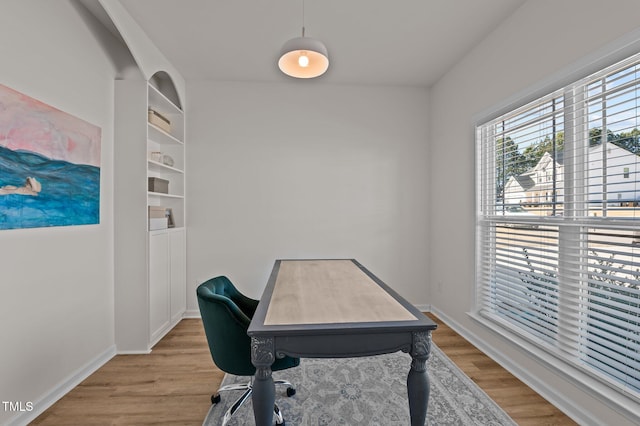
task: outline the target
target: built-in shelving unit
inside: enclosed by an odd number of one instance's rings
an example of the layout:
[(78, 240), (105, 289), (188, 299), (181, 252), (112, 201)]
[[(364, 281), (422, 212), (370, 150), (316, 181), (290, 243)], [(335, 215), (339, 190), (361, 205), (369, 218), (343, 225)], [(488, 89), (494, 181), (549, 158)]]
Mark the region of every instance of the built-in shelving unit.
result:
[[(116, 107), (115, 158), (117, 174), (115, 178), (116, 262), (116, 343), (119, 353), (147, 353), (182, 317), (186, 309), (186, 234), (187, 226), (185, 204), (185, 121), (183, 108), (169, 75), (158, 71), (149, 81), (137, 80), (116, 80)], [(157, 222), (151, 227), (151, 207), (157, 220), (157, 213), (171, 211), (172, 223), (165, 221), (159, 228)], [(164, 120), (161, 127), (150, 122), (149, 109)], [(163, 184), (150, 191), (149, 179), (159, 180)]]

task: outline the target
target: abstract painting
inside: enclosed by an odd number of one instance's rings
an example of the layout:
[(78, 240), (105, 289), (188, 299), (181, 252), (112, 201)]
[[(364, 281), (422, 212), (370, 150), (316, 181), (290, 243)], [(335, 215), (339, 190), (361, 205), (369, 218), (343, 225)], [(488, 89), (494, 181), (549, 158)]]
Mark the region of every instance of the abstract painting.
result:
[(0, 229), (9, 229), (96, 224), (100, 222), (100, 178), (101, 128), (0, 84)]

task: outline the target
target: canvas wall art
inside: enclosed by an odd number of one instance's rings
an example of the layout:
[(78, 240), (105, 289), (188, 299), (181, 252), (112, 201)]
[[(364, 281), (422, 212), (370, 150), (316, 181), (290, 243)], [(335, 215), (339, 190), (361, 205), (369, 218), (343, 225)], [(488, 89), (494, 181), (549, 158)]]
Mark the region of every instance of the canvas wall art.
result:
[(93, 224), (100, 223), (100, 178), (101, 128), (0, 84), (0, 229), (10, 229)]

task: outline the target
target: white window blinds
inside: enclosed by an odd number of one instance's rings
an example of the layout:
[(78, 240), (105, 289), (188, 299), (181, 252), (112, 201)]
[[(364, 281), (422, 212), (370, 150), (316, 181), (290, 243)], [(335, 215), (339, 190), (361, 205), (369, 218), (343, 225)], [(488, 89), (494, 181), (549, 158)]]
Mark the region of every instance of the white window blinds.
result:
[(477, 311), (486, 318), (513, 331), (625, 393), (640, 399), (640, 54), (477, 127), (477, 192), (478, 202)]

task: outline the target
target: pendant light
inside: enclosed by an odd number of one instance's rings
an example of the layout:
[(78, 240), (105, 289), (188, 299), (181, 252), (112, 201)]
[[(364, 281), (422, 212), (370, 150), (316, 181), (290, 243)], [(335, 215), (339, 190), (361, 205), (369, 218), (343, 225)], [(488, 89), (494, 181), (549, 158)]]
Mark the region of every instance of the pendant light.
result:
[(325, 73), (329, 65), (328, 53), (326, 48), (321, 41), (305, 36), (304, 15), (304, 0), (303, 0), (302, 17), (302, 37), (297, 37), (289, 40), (283, 45), (278, 65), (282, 72), (294, 78), (315, 78)]

